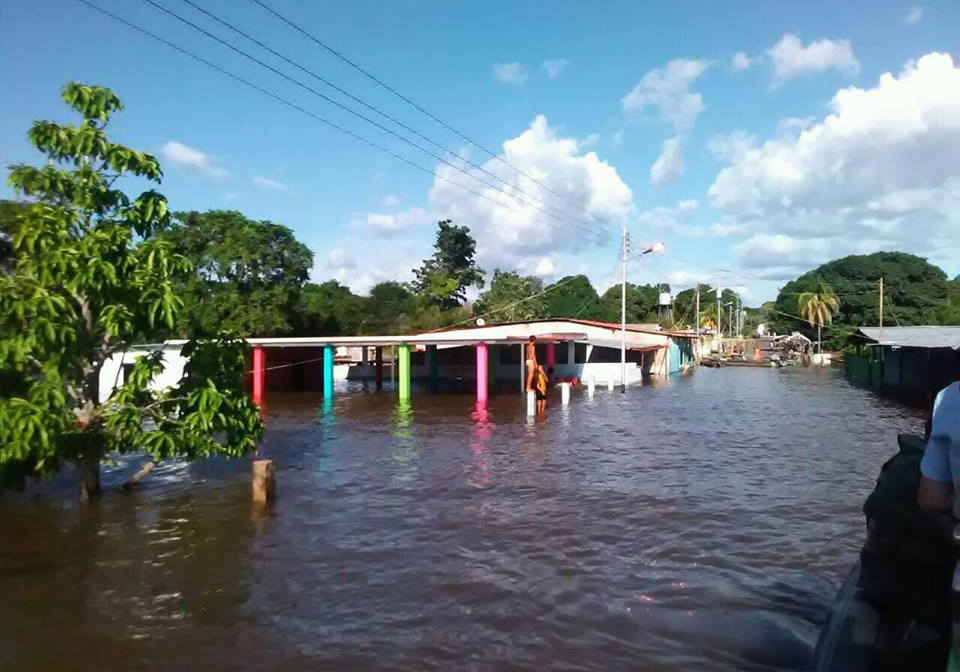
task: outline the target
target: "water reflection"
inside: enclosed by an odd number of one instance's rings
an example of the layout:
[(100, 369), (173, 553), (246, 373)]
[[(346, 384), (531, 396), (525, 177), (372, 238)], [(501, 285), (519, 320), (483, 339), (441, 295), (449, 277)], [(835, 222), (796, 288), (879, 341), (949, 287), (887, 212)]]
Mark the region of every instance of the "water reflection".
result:
[(468, 483), (475, 487), (483, 488), (492, 484), (489, 468), (488, 442), (492, 433), (493, 423), (486, 402), (477, 402), (471, 415), (472, 422), (470, 448), (472, 457), (465, 470)]
[(364, 394), (347, 384), (330, 404), (311, 394), (271, 394), (263, 453), (278, 463), (275, 517), (250, 521), (250, 463), (209, 460), (191, 465), (163, 464), (129, 496), (112, 494), (131, 469), (105, 470), (106, 497), (100, 507), (80, 512), (73, 506), (73, 483), (42, 499), (4, 495), (0, 507), (0, 669), (86, 672), (204, 672), (211, 669), (364, 670), (632, 669), (737, 671), (802, 669), (839, 579), (856, 559), (863, 536), (862, 504), (883, 461), (896, 450), (895, 434), (922, 427), (923, 417), (850, 386), (831, 374), (728, 368), (616, 393), (574, 394), (568, 409), (553, 400), (546, 414), (527, 426), (524, 399), (516, 394), (492, 396), (487, 406), (475, 406), (472, 396), (419, 393), (412, 406), (390, 393)]
[(395, 465), (394, 478), (399, 484), (417, 479), (418, 471), (419, 454), (416, 443), (416, 434), (413, 428), (413, 410), (409, 399), (398, 399), (393, 414), (393, 450), (392, 454)]

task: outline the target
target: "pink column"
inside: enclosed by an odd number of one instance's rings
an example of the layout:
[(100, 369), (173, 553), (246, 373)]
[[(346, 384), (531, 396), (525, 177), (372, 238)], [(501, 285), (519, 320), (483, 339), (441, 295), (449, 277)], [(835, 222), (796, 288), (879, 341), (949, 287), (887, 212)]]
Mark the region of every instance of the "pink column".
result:
[(258, 404), (262, 404), (264, 386), (265, 370), (265, 354), (261, 346), (253, 346), (253, 389), (252, 394), (254, 403)]
[(477, 392), (477, 400), (478, 404), (485, 403), (488, 397), (488, 349), (486, 343), (479, 343), (476, 347), (476, 370)]
[(548, 369), (555, 366), (555, 343), (548, 343), (546, 347), (546, 364)]

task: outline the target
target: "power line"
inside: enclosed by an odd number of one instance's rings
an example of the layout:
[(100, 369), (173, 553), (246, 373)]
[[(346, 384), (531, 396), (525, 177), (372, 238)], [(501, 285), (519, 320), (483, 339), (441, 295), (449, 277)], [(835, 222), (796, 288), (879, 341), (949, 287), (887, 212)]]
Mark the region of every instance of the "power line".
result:
[[(466, 170), (429, 149), (422, 146), (399, 133), (344, 104), (305, 84), (227, 41), (153, 0), (143, 0), (143, 1), (240, 55), (314, 95), (409, 145), (461, 173), (510, 198), (541, 211), (561, 221), (561, 217), (570, 217), (536, 205), (507, 192), (502, 188)], [(568, 225), (578, 226), (592, 234), (595, 233), (583, 225), (571, 220)]]
[(432, 170), (417, 163), (367, 138), (321, 116), (293, 102), (217, 65), (198, 55), (166, 39), (87, 0), (76, 0), (92, 9), (129, 27), (222, 74), (318, 121), (400, 161), (416, 169), (497, 205), (524, 214), (520, 210), (502, 202), (495, 200), (489, 196), (436, 173)]
[(359, 72), (386, 90), (411, 106), (441, 126), (448, 130), (494, 159), (502, 163), (571, 205), (581, 210), (591, 217), (610, 226), (610, 222), (591, 213), (581, 206), (571, 201), (536, 178), (509, 162), (498, 154), (493, 152), (444, 121), (377, 77), (373, 74), (301, 27), (260, 0), (250, 0), (343, 62)]
[[(365, 101), (313, 71), (292, 60), (255, 37), (214, 14), (191, 0), (181, 0), (198, 11), (257, 45), (267, 51), (357, 103), (390, 121), (440, 150), (458, 158), (466, 164), (483, 173), (512, 189), (545, 206), (552, 207), (544, 200), (517, 187), (499, 176), (467, 158), (460, 156), (453, 150), (439, 143), (377, 107)], [(591, 222), (558, 210), (562, 215), (590, 226)]]

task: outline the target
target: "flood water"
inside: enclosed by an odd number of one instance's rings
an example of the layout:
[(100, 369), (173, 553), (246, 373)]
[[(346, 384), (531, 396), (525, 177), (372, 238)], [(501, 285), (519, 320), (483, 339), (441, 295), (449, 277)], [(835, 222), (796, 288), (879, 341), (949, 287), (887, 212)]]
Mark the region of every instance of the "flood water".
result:
[(568, 408), (553, 400), (545, 419), (528, 423), (520, 394), (499, 394), (479, 412), (471, 395), (415, 394), (409, 407), (398, 407), (395, 396), (344, 385), (331, 408), (312, 393), (272, 394), (265, 405), (268, 430), (261, 452), (278, 464), (278, 500), (269, 515), (251, 507), (248, 461), (162, 465), (131, 495), (115, 492), (140, 462), (125, 462), (105, 472), (106, 494), (96, 508), (77, 507), (70, 481), (60, 478), (37, 493), (0, 497), (0, 670), (163, 670), (189, 671), (236, 670), (804, 670), (838, 583), (857, 557), (864, 530), (861, 507), (883, 461), (896, 450), (896, 432), (923, 430), (920, 414), (848, 385), (839, 372), (724, 368), (618, 392), (575, 393)]

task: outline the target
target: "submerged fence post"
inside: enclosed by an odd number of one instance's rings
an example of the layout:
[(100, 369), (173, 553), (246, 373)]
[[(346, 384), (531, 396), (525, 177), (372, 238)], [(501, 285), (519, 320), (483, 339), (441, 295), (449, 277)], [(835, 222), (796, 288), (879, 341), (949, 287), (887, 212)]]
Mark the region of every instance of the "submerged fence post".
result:
[(607, 388), (608, 386), (608, 391), (613, 391), (615, 388), (615, 382), (613, 378), (609, 378), (611, 379), (608, 379), (608, 383)]
[(253, 492), (253, 501), (260, 504), (266, 504), (271, 503), (275, 500), (276, 494), (276, 490), (275, 477), (276, 469), (272, 460), (266, 459), (260, 459), (253, 462), (253, 474), (252, 478)]
[(325, 345), (323, 349), (323, 371), (324, 375), (323, 382), (323, 392), (324, 396), (329, 398), (333, 396), (334, 386), (334, 368), (335, 358), (333, 345)]
[(256, 345), (252, 351), (252, 367), (253, 371), (252, 394), (254, 403), (258, 405), (262, 403), (264, 387), (265, 369), (265, 355), (262, 346)]
[(595, 391), (595, 378), (591, 375), (588, 379), (588, 395), (591, 399), (594, 395)]
[(400, 400), (408, 400), (410, 396), (411, 383), (410, 376), (410, 345), (403, 344), (399, 346), (398, 351), (399, 364), (398, 375), (398, 392)]
[(571, 384), (568, 382), (563, 382), (560, 384), (561, 392), (561, 397), (562, 405), (568, 405), (570, 400), (570, 396)]
[(527, 406), (527, 416), (531, 417), (535, 416), (536, 412), (536, 396), (534, 390), (530, 390), (526, 392)]

